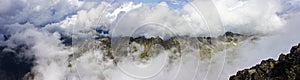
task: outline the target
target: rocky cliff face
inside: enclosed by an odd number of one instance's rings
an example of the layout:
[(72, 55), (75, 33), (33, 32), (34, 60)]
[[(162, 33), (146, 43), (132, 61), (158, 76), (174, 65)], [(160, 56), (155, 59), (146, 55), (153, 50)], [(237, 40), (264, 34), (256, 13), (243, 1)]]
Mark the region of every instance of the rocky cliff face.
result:
[(172, 53), (169, 57), (174, 59), (179, 58), (182, 54), (191, 53), (193, 50), (195, 53), (199, 53), (201, 59), (202, 58), (210, 58), (213, 54), (214, 53), (219, 52), (231, 47), (235, 46), (241, 42), (247, 40), (251, 39), (251, 40), (255, 39), (255, 37), (251, 35), (245, 35), (239, 34), (237, 33), (227, 32), (223, 35), (221, 35), (217, 37), (196, 37), (176, 36), (171, 38), (167, 40), (163, 40), (159, 37), (146, 38), (142, 36), (140, 37), (123, 37), (119, 38), (116, 40), (112, 40), (112, 39), (108, 37), (100, 38), (95, 40), (87, 41), (73, 46), (71, 47), (76, 47), (80, 50), (77, 50), (75, 54), (70, 55), (69, 60), (71, 61), (79, 57), (85, 53), (91, 50), (99, 50), (104, 51), (105, 56), (103, 56), (104, 61), (108, 60), (112, 60), (116, 63), (118, 62), (119, 58), (125, 57), (129, 57), (128, 56), (132, 57), (136, 60), (140, 60), (147, 59), (153, 57), (154, 57), (163, 50), (168, 50), (172, 52)]
[(298, 46), (293, 46), (290, 51), (287, 55), (281, 54), (277, 61), (273, 59), (264, 60), (259, 64), (249, 69), (242, 70), (237, 72), (237, 74), (230, 77), (230, 80), (300, 80), (300, 44), (296, 45)]

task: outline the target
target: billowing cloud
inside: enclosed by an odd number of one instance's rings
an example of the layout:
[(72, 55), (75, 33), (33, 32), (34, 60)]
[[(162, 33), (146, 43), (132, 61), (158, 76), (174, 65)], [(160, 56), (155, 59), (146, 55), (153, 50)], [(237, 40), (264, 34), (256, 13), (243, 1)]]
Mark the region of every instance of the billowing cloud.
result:
[[(293, 36), (297, 35), (289, 36), (292, 34), (300, 34), (296, 30), (298, 30), (297, 25), (298, 17), (292, 19), (291, 17), (299, 16), (300, 7), (296, 0), (290, 0), (286, 1), (280, 0), (216, 0), (209, 2), (205, 0), (181, 1), (174, 0), (162, 1), (149, 2), (137, 1), (123, 1), (101, 0), (97, 1), (93, 0), (50, 0), (46, 1), (26, 0), (0, 0), (0, 45), (5, 45), (9, 49), (24, 44), (30, 47), (28, 51), (19, 55), (26, 57), (35, 57), (34, 66), (31, 72), (37, 73), (35, 80), (60, 80), (68, 78), (71, 79), (88, 79), (92, 80), (97, 79), (115, 78), (117, 77), (132, 79), (120, 72), (116, 66), (112, 66), (113, 62), (101, 63), (94, 60), (99, 54), (103, 56), (103, 52), (98, 50), (94, 51), (92, 50), (81, 56), (75, 66), (76, 69), (68, 69), (68, 63), (69, 55), (74, 53), (76, 47), (71, 48), (62, 44), (61, 37), (64, 36), (71, 37), (75, 40), (82, 41), (86, 39), (91, 39), (97, 34), (93, 31), (100, 27), (105, 27), (109, 32), (107, 35), (111, 37), (130, 36), (159, 36), (166, 38), (173, 36), (217, 36), (222, 34), (226, 31), (231, 31), (243, 34), (249, 34), (259, 36), (262, 39), (255, 43), (249, 42), (237, 49), (238, 57), (234, 59), (231, 64), (225, 65), (224, 69), (222, 73), (221, 79), (225, 79), (231, 74), (244, 67), (252, 65), (256, 62), (269, 56), (276, 57), (278, 52), (287, 51), (287, 49), (279, 50), (283, 47), (275, 47), (279, 51), (274, 51), (273, 54), (266, 54), (272, 50), (268, 46), (280, 46), (286, 43), (284, 49), (300, 40)], [(167, 71), (159, 75), (158, 79), (165, 79), (164, 76), (172, 76), (172, 72), (176, 71), (176, 66), (171, 68), (169, 74)], [(194, 58), (186, 58), (188, 59), (184, 67), (188, 67), (195, 66)], [(182, 75), (181, 79), (186, 79), (190, 75)], [(188, 74), (193, 68), (189, 68), (184, 73)], [(282, 44), (274, 45), (273, 42)], [(282, 42), (274, 41), (282, 39)], [(256, 53), (249, 57), (250, 53)], [(208, 64), (208, 62), (204, 62), (200, 64)], [(205, 76), (205, 72), (199, 76)], [(197, 71), (206, 71), (200, 69)], [(209, 3), (205, 5), (202, 3)], [(246, 60), (252, 60), (247, 62)]]

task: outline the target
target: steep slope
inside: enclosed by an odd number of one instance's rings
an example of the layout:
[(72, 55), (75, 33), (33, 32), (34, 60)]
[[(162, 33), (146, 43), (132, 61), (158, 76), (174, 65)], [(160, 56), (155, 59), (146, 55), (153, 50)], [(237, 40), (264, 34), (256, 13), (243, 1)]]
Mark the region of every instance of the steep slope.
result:
[(296, 45), (298, 46), (293, 46), (290, 51), (287, 55), (281, 54), (277, 61), (273, 59), (264, 60), (259, 64), (249, 69), (242, 70), (237, 72), (237, 74), (230, 77), (230, 80), (299, 80), (300, 78), (300, 44)]

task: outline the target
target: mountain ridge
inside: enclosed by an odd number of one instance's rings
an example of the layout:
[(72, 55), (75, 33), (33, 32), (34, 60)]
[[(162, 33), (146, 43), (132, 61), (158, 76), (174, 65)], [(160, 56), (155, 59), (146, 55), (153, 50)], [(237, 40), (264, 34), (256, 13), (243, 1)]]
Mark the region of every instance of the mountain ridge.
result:
[(234, 75), (229, 78), (229, 80), (299, 80), (300, 78), (300, 42), (298, 45), (294, 46), (291, 48), (289, 53), (287, 54), (280, 54), (278, 60), (271, 59), (263, 60), (262, 59), (261, 63), (254, 66), (248, 69), (241, 70), (239, 71)]

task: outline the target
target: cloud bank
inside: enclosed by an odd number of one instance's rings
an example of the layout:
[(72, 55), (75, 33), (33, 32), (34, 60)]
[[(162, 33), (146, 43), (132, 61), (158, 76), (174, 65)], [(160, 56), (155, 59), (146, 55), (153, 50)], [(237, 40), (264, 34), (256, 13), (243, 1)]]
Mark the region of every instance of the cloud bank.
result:
[[(256, 43), (247, 43), (243, 46), (238, 48), (239, 57), (235, 58), (232, 63), (225, 66), (221, 74), (220, 79), (227, 79), (229, 75), (234, 73), (238, 69), (255, 64), (259, 60), (269, 57), (276, 57), (278, 52), (287, 52), (289, 46), (296, 43), (300, 38), (293, 37), (298, 35), (289, 36), (292, 34), (297, 34), (298, 24), (297, 24), (300, 8), (299, 1), (295, 0), (215, 0), (208, 2), (205, 0), (181, 1), (157, 1), (153, 2), (133, 1), (88, 0), (57, 0), (43, 1), (21, 0), (0, 0), (0, 44), (7, 46), (7, 49), (13, 48), (19, 45), (25, 44), (30, 47), (30, 52), (25, 52), (19, 55), (27, 57), (35, 57), (34, 66), (31, 71), (40, 74), (35, 77), (36, 80), (61, 80), (67, 78), (77, 80), (114, 78), (119, 77), (127, 79), (134, 79), (120, 73), (115, 67), (109, 68), (103, 67), (103, 65), (108, 66), (112, 65), (108, 63), (99, 64), (88, 59), (94, 59), (94, 53), (104, 54), (100, 51), (92, 51), (81, 57), (77, 64), (78, 68), (71, 70), (67, 68), (68, 60), (67, 62), (68, 55), (73, 54), (74, 50), (62, 44), (61, 37), (64, 36), (72, 37), (75, 43), (77, 40), (79, 43), (87, 39), (91, 39), (96, 35), (107, 35), (111, 37), (142, 35), (150, 37), (153, 36), (159, 36), (166, 38), (173, 36), (217, 36), (222, 34), (227, 31), (231, 31), (240, 33), (261, 36), (261, 40)], [(110, 32), (107, 34), (96, 34), (93, 30), (100, 27), (105, 27)], [(277, 47), (273, 54), (266, 54), (274, 49), (267, 48), (270, 46), (280, 46), (285, 44), (285, 47)], [(192, 57), (184, 67), (193, 66), (193, 58)], [(144, 29), (150, 28), (154, 30), (143, 30), (144, 33), (137, 33)], [(167, 31), (164, 33), (154, 34), (162, 30)], [(10, 35), (9, 39), (5, 41), (5, 35)], [(252, 53), (257, 53), (251, 57), (246, 57)], [(274, 42), (283, 44), (273, 45)], [(210, 5), (203, 5), (203, 3), (210, 3)], [(189, 78), (183, 75), (182, 79)], [(156, 79), (164, 79), (163, 76)], [(281, 42), (274, 41), (279, 39)], [(206, 76), (203, 72), (202, 76)], [(203, 64), (208, 64), (204, 62)], [(229, 68), (234, 67), (234, 69)], [(164, 74), (159, 75), (164, 76)]]

